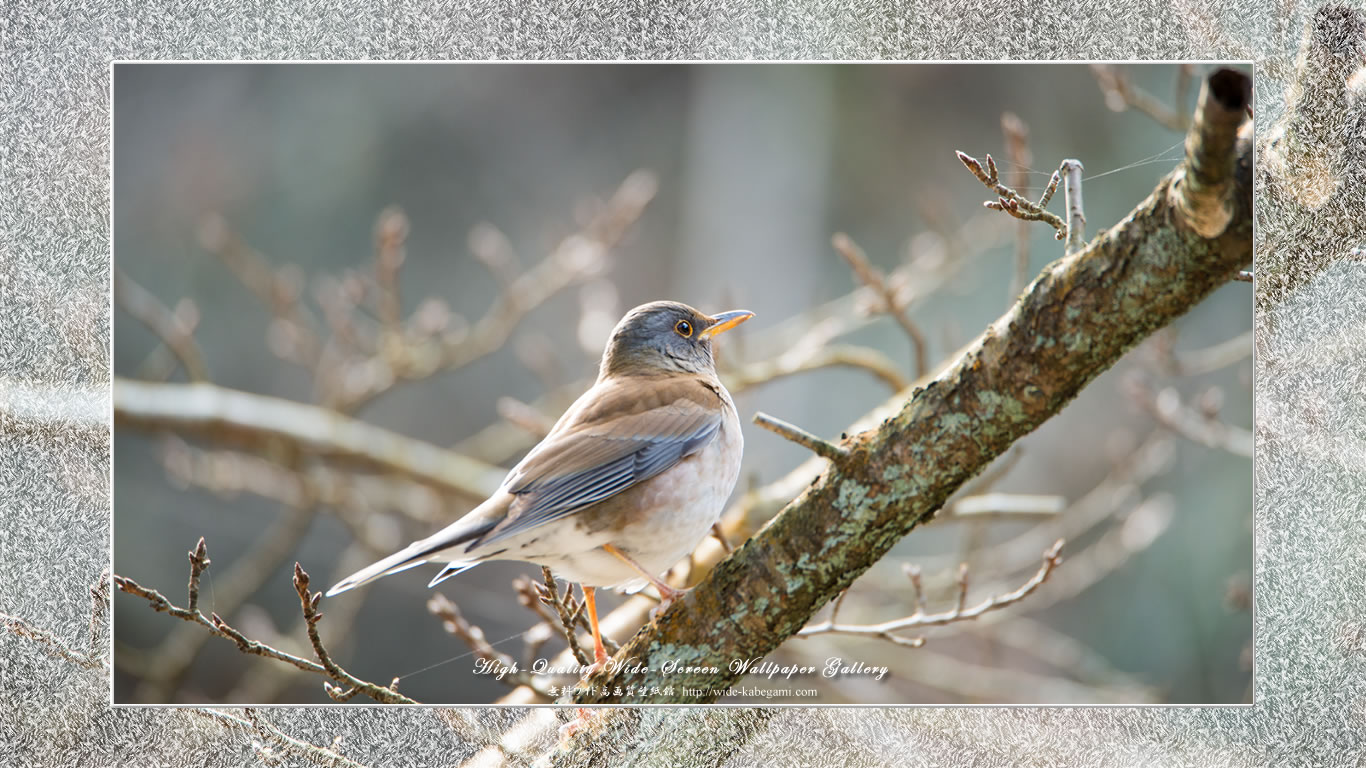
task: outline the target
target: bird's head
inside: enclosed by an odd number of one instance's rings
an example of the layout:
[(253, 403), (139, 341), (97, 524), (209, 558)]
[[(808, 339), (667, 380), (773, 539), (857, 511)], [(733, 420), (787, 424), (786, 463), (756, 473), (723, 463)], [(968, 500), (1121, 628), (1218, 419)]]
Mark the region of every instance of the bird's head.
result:
[(711, 338), (751, 318), (754, 314), (746, 310), (734, 310), (710, 316), (680, 302), (658, 301), (639, 306), (627, 313), (613, 330), (602, 360), (600, 376), (643, 374), (660, 372), (715, 373)]

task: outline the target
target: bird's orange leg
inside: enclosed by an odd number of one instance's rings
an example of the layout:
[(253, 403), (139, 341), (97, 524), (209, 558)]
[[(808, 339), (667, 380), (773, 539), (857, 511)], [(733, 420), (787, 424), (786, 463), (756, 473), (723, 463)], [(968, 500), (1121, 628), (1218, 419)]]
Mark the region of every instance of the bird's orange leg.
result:
[(609, 657), (602, 641), (597, 615), (595, 597), (595, 587), (582, 586), (594, 644), (594, 663), (588, 667), (584, 674), (585, 678), (606, 666)]
[(687, 590), (674, 588), (646, 570), (632, 558), (612, 544), (603, 544), (604, 550), (621, 560), (648, 580), (660, 594), (662, 604), (654, 611), (661, 611), (686, 594)]
[[(610, 658), (602, 641), (596, 609), (595, 588), (581, 584), (584, 595), (586, 609), (594, 642), (594, 663), (585, 668), (581, 681), (604, 668)], [(595, 710), (588, 708), (576, 708), (574, 718), (559, 729), (560, 748), (567, 748), (569, 740), (576, 731), (590, 722)]]

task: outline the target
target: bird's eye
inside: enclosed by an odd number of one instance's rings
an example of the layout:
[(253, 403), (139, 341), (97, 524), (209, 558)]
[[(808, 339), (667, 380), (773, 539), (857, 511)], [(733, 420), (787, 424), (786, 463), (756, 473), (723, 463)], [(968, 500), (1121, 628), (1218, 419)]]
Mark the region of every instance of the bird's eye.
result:
[(690, 338), (693, 333), (693, 326), (686, 320), (679, 320), (675, 327), (676, 332), (685, 338)]

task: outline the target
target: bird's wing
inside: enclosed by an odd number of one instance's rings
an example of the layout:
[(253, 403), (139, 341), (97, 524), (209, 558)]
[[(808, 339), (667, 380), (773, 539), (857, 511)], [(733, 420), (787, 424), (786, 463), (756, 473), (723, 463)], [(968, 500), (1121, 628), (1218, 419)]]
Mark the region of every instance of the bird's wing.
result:
[(504, 520), (470, 544), (470, 548), (487, 545), (564, 516), (608, 498), (661, 473), (709, 444), (718, 435), (727, 405), (711, 384), (696, 377), (663, 376), (610, 379), (600, 383), (582, 397), (540, 445), (512, 470), (502, 486), (516, 497)]

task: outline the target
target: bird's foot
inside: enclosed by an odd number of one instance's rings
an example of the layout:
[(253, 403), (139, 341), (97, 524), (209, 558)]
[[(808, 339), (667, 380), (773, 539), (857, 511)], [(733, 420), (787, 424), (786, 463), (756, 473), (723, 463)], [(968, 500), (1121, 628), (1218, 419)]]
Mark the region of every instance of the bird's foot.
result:
[(656, 590), (660, 592), (661, 598), (659, 605), (652, 609), (649, 614), (650, 621), (654, 621), (657, 616), (670, 607), (673, 603), (687, 594), (691, 589), (685, 589), (675, 588), (661, 582), (654, 584)]
[(594, 659), (593, 663), (584, 668), (581, 680), (584, 680), (606, 667), (610, 658), (601, 642), (600, 638), (595, 638)]
[(595, 713), (595, 709), (579, 707), (575, 709), (575, 717), (559, 728), (558, 733), (559, 746), (561, 750), (567, 749), (574, 734), (579, 730), (589, 725)]

